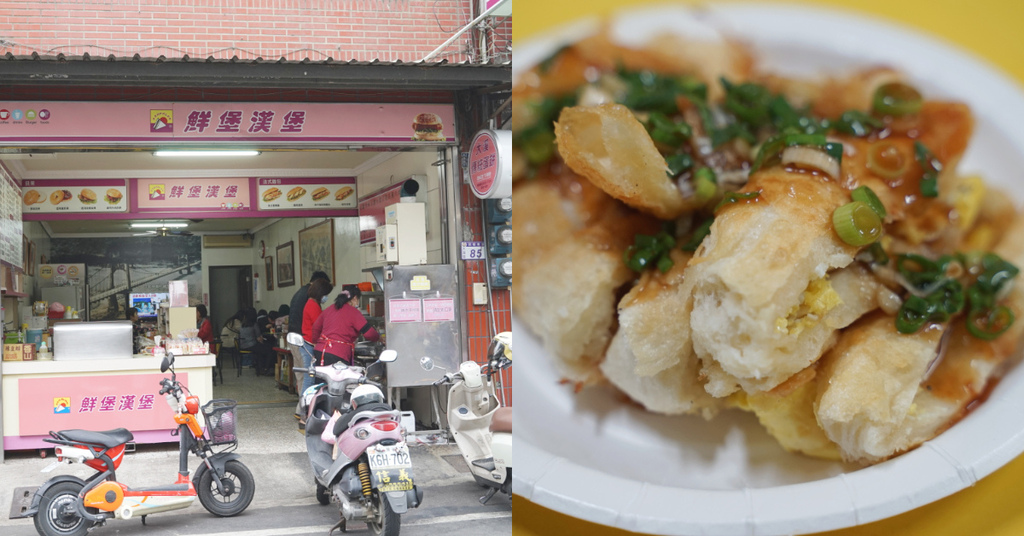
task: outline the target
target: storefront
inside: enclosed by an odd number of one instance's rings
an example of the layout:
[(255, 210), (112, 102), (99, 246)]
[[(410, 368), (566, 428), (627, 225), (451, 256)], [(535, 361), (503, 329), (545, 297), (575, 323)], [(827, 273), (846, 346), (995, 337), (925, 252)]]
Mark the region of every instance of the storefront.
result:
[[(494, 218), (493, 201), (481, 202), (467, 184), (470, 141), (481, 128), (500, 127), (506, 117), (510, 65), (225, 61), (91, 61), (87, 58), (23, 58), (0, 60), (6, 86), (0, 87), (0, 170), (3, 186), (4, 323), (7, 330), (22, 324), (55, 275), (48, 266), (81, 264), (86, 273), (83, 294), (75, 305), (83, 322), (122, 318), (125, 309), (152, 294), (166, 293), (167, 281), (187, 281), (189, 306), (207, 305), (216, 331), (235, 310), (223, 300), (223, 273), (248, 274), (240, 293), (255, 309), (278, 310), (317, 269), (328, 272), (336, 286), (331, 300), (344, 282), (369, 284), (363, 312), (385, 332), (392, 321), (405, 319), (434, 333), (441, 325), (451, 341), (437, 358), (481, 360), (492, 333), (510, 329), (509, 278), (501, 275), (496, 262), (512, 257), (509, 245), (493, 248), (487, 234), (508, 221), (508, 214)], [(118, 400), (139, 395), (137, 383), (160, 371), (146, 357), (127, 360), (68, 361), (4, 362), (0, 369), (4, 449), (36, 447), (53, 419), (67, 413), (68, 427), (101, 427), (84, 421), (86, 394), (67, 396), (75, 381), (119, 387), (104, 395)], [(403, 201), (422, 210), (397, 238), (423, 249), (417, 260), (378, 260), (377, 228), (388, 224), (387, 208)], [(394, 264), (415, 273), (417, 265), (449, 272), (450, 283), (412, 295), (390, 295), (383, 267)], [(214, 357), (185, 356), (190, 387), (206, 400), (212, 395), (209, 371)], [(428, 405), (411, 391), (431, 379), (424, 376), (403, 380), (399, 400), (423, 422), (432, 421)], [(157, 151), (203, 151), (221, 156), (156, 156)], [(420, 314), (415, 320), (399, 316), (410, 299), (416, 299)], [(253, 151), (251, 156), (223, 156), (225, 150)], [(511, 376), (504, 382), (506, 402), (511, 403)], [(425, 349), (395, 348), (418, 356)]]

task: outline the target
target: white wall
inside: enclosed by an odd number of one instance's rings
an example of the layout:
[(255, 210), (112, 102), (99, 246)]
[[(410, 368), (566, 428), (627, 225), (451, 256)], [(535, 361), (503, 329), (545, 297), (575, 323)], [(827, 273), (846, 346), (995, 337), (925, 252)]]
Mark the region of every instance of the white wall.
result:
[[(255, 233), (248, 262), (253, 266), (253, 273), (260, 273), (260, 297), (254, 304), (257, 309), (275, 310), (282, 304), (290, 304), (292, 296), (299, 287), (309, 281), (299, 281), (301, 274), (298, 234), (301, 230), (323, 222), (326, 218), (290, 218), (281, 220), (270, 226)], [(362, 273), (360, 265), (359, 246), (358, 217), (347, 217), (345, 218), (333, 218), (334, 240), (334, 283), (336, 287), (328, 299), (333, 300), (340, 288), (340, 284), (356, 283), (371, 280), (371, 275)], [(282, 288), (277, 279), (277, 247), (290, 241), (293, 243), (293, 258), (296, 274), (295, 284)], [(258, 246), (261, 240), (265, 243), (266, 255), (274, 258), (274, 290), (266, 291), (266, 280), (265, 259), (259, 257)]]
[[(427, 238), (427, 259), (429, 264), (437, 264), (442, 262), (441, 249), (445, 239), (441, 232), (441, 213), (443, 205), (440, 195), (439, 167), (431, 165), (440, 158), (436, 152), (416, 152), (414, 153), (403, 153), (379, 165), (357, 177), (357, 193), (362, 197), (389, 186), (403, 181), (413, 175), (426, 176), (426, 185), (421, 182), (416, 201), (425, 203)], [(373, 244), (368, 244), (361, 247), (361, 268), (367, 268), (378, 265)], [(359, 280), (372, 281), (372, 277)]]

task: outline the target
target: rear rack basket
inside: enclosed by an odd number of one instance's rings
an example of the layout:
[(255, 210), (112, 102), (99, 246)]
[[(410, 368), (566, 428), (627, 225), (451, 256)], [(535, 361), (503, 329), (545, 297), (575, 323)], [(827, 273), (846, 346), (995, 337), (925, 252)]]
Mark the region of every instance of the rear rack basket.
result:
[(211, 444), (215, 445), (232, 444), (237, 444), (236, 425), (237, 421), (236, 412), (236, 401), (229, 399), (215, 399), (210, 401), (201, 408), (206, 420), (207, 430)]

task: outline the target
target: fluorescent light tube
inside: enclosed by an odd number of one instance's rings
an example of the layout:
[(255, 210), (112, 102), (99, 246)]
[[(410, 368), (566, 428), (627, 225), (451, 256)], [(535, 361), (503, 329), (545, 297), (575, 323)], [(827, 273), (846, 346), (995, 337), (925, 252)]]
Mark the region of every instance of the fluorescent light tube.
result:
[(141, 229), (182, 228), (186, 228), (188, 223), (178, 221), (177, 223), (173, 221), (166, 223), (133, 223), (129, 226), (133, 229)]
[(260, 154), (260, 151), (252, 150), (158, 150), (153, 152), (153, 156), (164, 157), (196, 157), (219, 156), (256, 156)]

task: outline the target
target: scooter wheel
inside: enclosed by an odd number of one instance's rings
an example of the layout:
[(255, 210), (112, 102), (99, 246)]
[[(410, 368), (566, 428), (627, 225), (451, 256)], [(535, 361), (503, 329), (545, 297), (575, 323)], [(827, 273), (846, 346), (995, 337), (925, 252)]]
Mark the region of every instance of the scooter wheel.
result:
[(75, 513), (74, 506), (83, 487), (82, 483), (68, 481), (56, 484), (48, 489), (43, 495), (41, 499), (38, 512), (34, 517), (34, 523), (38, 533), (43, 536), (84, 536), (94, 523), (82, 518)]
[(221, 494), (214, 479), (215, 473), (202, 465), (196, 476), (196, 490), (201, 503), (210, 513), (223, 517), (229, 517), (237, 515), (244, 511), (252, 501), (254, 494), (255, 484), (253, 476), (246, 466), (237, 460), (229, 460), (224, 467), (225, 476), (222, 484), (226, 490), (225, 494)]
[(376, 507), (377, 513), (375, 517), (367, 521), (368, 530), (375, 536), (398, 536), (400, 531), (400, 515), (394, 512), (387, 498), (378, 493), (374, 495), (374, 502)]
[(328, 505), (330, 502), (330, 494), (329, 489), (317, 483), (316, 486), (316, 496), (317, 500), (320, 505)]

